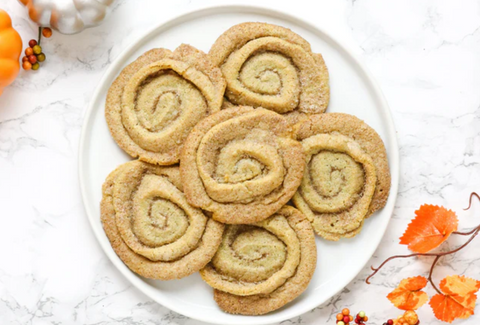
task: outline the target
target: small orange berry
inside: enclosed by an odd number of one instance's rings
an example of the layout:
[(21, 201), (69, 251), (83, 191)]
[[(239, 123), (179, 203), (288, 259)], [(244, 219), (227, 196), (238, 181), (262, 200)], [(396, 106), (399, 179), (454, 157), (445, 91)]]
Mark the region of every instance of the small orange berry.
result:
[(408, 325), (416, 325), (418, 322), (418, 317), (414, 310), (409, 310), (405, 312), (403, 317)]
[(366, 322), (367, 320), (368, 322), (368, 316), (365, 316), (363, 320)]
[(51, 28), (46, 27), (42, 29), (42, 35), (47, 38), (50, 38), (52, 36), (52, 32)]
[(346, 308), (342, 310), (342, 314), (346, 316), (348, 316), (350, 314), (350, 310), (347, 308)]
[(30, 70), (32, 68), (32, 64), (28, 61), (24, 61), (22, 65), (24, 70)]
[(351, 323), (354, 319), (355, 318), (351, 315), (348, 317), (350, 317), (350, 321)]
[(344, 314), (340, 313), (336, 315), (336, 318), (338, 321), (343, 320), (343, 315)]
[(25, 49), (25, 54), (27, 57), (34, 54), (33, 52), (33, 48), (29, 47)]

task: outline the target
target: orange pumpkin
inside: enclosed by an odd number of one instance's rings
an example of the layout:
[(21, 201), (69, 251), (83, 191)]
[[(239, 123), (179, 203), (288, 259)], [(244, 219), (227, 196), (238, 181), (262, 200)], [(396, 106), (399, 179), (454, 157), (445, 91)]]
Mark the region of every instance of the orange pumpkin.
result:
[(19, 58), (22, 51), (22, 41), (20, 36), (17, 31), (13, 29), (10, 17), (4, 10), (0, 9), (0, 96), (2, 93), (4, 88), (13, 82), (19, 72), (20, 68)]

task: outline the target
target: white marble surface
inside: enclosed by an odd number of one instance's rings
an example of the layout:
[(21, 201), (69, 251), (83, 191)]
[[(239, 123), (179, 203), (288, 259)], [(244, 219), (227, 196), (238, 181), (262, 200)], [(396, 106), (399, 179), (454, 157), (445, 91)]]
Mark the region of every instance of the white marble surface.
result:
[[(104, 25), (73, 36), (56, 34), (43, 44), (48, 59), (38, 72), (22, 71), (15, 82), (0, 98), (0, 195), (2, 223), (0, 230), (0, 324), (170, 324), (187, 325), (199, 323), (168, 310), (150, 300), (129, 284), (110, 263), (96, 242), (82, 207), (77, 176), (77, 149), (84, 111), (99, 79), (111, 61), (130, 43), (160, 19), (203, 5), (223, 1), (173, 1), (119, 0), (112, 15)], [(472, 211), (464, 212), (469, 193), (480, 188), (480, 1), (398, 0), (362, 0), (282, 1), (261, 1), (272, 8), (281, 8), (315, 23), (351, 43), (370, 68), (382, 88), (391, 107), (397, 128), (401, 157), (401, 182), (395, 212), (382, 244), (368, 264), (377, 265), (389, 255), (408, 252), (405, 247), (398, 245), (398, 240), (416, 209), (423, 203), (442, 204), (458, 212), (463, 229), (480, 223), (480, 204)], [(363, 282), (370, 272), (367, 266), (350, 285), (326, 304), (282, 324), (334, 324), (334, 314), (344, 306), (356, 311), (365, 310), (371, 318), (370, 324), (381, 324), (388, 318), (400, 314), (385, 297), (403, 277), (428, 274), (429, 259), (396, 261), (384, 269), (369, 286)], [(434, 276), (438, 281), (448, 274), (460, 274), (480, 278), (480, 238), (458, 254), (441, 261)], [(28, 19), (23, 9), (15, 0), (0, 0), (0, 7), (9, 12), (25, 43), (36, 35), (36, 28)], [(439, 324), (426, 305), (419, 312), (423, 324)], [(479, 324), (480, 316), (476, 315), (458, 324)], [(447, 246), (453, 247), (463, 239), (454, 237)]]

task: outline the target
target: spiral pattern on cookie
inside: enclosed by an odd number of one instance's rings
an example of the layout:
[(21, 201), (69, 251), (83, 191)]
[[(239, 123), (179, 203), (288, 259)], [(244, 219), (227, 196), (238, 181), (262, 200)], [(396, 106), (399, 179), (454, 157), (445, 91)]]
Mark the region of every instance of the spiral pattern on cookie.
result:
[[(374, 159), (370, 150), (374, 142), (378, 147), (377, 151), (381, 151), (383, 144), (374, 131), (359, 120), (355, 120), (344, 114), (324, 114), (324, 116), (312, 119), (299, 127), (300, 137), (306, 156), (306, 169), (300, 186), (293, 200), (298, 209), (302, 211), (313, 224), (314, 228), (318, 234), (327, 239), (336, 240), (342, 237), (352, 237), (360, 232), (364, 219), (372, 213), (371, 206), (375, 199), (377, 184), (385, 181), (385, 161), (378, 163), (381, 159)], [(339, 124), (333, 126), (329, 123), (333, 118), (333, 122)], [(353, 135), (352, 132), (363, 133), (363, 135)], [(388, 187), (385, 183), (379, 187)], [(376, 174), (380, 174), (380, 182)], [(352, 131), (356, 126), (358, 131)], [(379, 168), (377, 171), (376, 162)]]
[(214, 114), (200, 122), (192, 131), (186, 141), (182, 155), (180, 168), (187, 198), (191, 204), (213, 213), (213, 218), (218, 221), (235, 224), (242, 223), (252, 223), (266, 218), (282, 207), (293, 195), (300, 183), (305, 163), (301, 145), (293, 139), (287, 121), (280, 115), (267, 110), (248, 107), (235, 107)]
[(344, 233), (358, 228), (368, 212), (369, 206), (374, 193), (376, 180), (375, 167), (370, 157), (363, 152), (359, 145), (342, 135), (318, 134), (303, 140), (302, 144), (307, 155), (307, 167), (300, 187), (298, 191), (299, 200), (303, 200), (312, 212), (316, 213), (321, 217), (315, 218), (315, 226), (333, 232), (337, 231)]
[(281, 114), (292, 113), (323, 113), (326, 109), (329, 99), (328, 71), (321, 55), (313, 53), (308, 42), (290, 30), (279, 26), (263, 23), (244, 23), (232, 27), (219, 37), (209, 52), (212, 61), (221, 68), (227, 82), (226, 96), (233, 104), (267, 108)]
[[(299, 211), (291, 207), (285, 207), (267, 219), (252, 225), (227, 225), (222, 242), (212, 261), (200, 272), (204, 281), (215, 289), (215, 299), (222, 309), (232, 313), (255, 314), (262, 314), (278, 308), (292, 300), (302, 292), (310, 280), (316, 263), (316, 248), (312, 229), (310, 224)], [(227, 304), (223, 303), (222, 299), (217, 298), (223, 295), (231, 301)], [(264, 300), (261, 305), (255, 306), (255, 300)], [(244, 311), (232, 309), (241, 307)]]
[(201, 210), (190, 206), (181, 190), (181, 185), (178, 167), (159, 167), (139, 161), (134, 161), (122, 165), (109, 176), (104, 186), (104, 195), (102, 203), (102, 219), (105, 230), (117, 254), (132, 270), (146, 277), (161, 279), (179, 278), (199, 270), (209, 261), (215, 252), (220, 242), (223, 226), (205, 216)]
[(173, 52), (162, 49), (155, 49), (146, 53), (122, 71), (116, 81), (112, 84), (107, 97), (106, 116), (112, 135), (121, 148), (133, 157), (138, 157), (142, 160), (155, 164), (166, 165), (178, 162), (180, 149), (188, 133), (196, 123), (209, 114), (220, 110), (225, 84), (220, 71), (208, 59), (206, 54), (188, 45), (182, 45)]

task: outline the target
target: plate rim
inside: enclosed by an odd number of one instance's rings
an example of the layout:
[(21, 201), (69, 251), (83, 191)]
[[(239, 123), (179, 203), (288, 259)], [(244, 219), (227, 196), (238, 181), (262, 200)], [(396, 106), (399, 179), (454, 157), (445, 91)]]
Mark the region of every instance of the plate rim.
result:
[[(320, 32), (330, 42), (342, 50), (361, 72), (374, 92), (374, 97), (378, 102), (384, 116), (383, 120), (388, 123), (386, 128), (389, 139), (389, 164), (391, 176), (391, 186), (388, 201), (384, 208), (389, 215), (373, 248), (368, 253), (369, 258), (362, 265), (358, 264), (353, 276), (347, 279), (345, 287), (355, 279), (371, 258), (382, 240), (392, 217), (398, 192), (400, 169), (397, 133), (390, 108), (381, 89), (366, 66), (352, 48), (342, 39), (336, 39), (329, 32), (313, 23), (295, 15), (278, 9), (272, 9), (262, 5), (242, 4), (216, 4), (196, 7), (178, 12), (170, 18), (165, 18), (136, 38), (123, 50), (117, 56), (103, 74), (96, 87), (83, 117), (78, 152), (78, 177), (83, 206), (91, 227), (98, 243), (104, 252), (115, 267), (135, 288), (159, 304), (177, 313), (199, 321), (215, 324), (227, 324), (220, 320), (216, 321), (202, 315), (193, 315), (177, 308), (175, 304), (171, 304), (167, 301), (161, 301), (149, 293), (149, 289), (137, 284), (141, 280), (137, 277), (132, 276), (131, 272), (123, 263), (107, 243), (101, 239), (104, 235), (95, 225), (94, 214), (90, 209), (91, 203), (88, 197), (85, 174), (86, 170), (84, 153), (87, 140), (95, 105), (101, 96), (106, 81), (118, 65), (125, 65), (125, 59), (132, 55), (136, 47), (140, 46), (153, 34), (158, 30), (165, 29), (170, 25), (180, 24), (185, 21), (204, 15), (221, 12), (230, 12), (237, 11), (264, 15), (277, 18), (291, 22), (316, 33)], [(265, 325), (284, 321), (303, 314), (325, 303), (331, 297), (319, 302), (313, 302), (277, 320), (259, 317), (249, 318), (253, 320), (249, 324)], [(343, 289), (341, 288), (331, 296), (334, 296)], [(228, 323), (232, 324), (244, 324), (242, 323)]]

